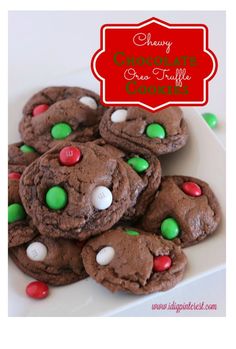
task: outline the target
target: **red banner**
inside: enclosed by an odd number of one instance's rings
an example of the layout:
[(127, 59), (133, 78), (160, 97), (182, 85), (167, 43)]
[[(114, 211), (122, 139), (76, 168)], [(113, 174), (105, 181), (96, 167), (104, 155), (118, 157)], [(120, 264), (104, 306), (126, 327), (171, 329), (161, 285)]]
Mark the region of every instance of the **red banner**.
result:
[(208, 100), (208, 83), (216, 73), (217, 67), (217, 60), (214, 54), (208, 47), (208, 28), (202, 24), (170, 24), (155, 18), (151, 18), (139, 24), (108, 24), (101, 27), (101, 48), (93, 55), (91, 66), (95, 77), (100, 81), (101, 101), (105, 106), (125, 106), (140, 106), (154, 112), (162, 108), (173, 105), (183, 106), (188, 105), (205, 105)]

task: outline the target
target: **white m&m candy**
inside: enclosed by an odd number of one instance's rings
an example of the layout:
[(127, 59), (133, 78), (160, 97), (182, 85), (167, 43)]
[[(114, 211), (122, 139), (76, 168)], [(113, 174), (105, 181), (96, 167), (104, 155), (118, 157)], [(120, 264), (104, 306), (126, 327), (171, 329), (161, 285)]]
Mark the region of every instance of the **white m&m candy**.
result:
[(79, 101), (83, 104), (91, 108), (92, 109), (96, 110), (97, 108), (97, 104), (95, 100), (94, 99), (94, 98), (88, 96), (84, 96), (82, 97), (81, 97)]
[(104, 266), (109, 264), (114, 257), (115, 253), (113, 247), (107, 246), (100, 250), (96, 256), (96, 262), (100, 265)]
[(32, 242), (27, 248), (26, 253), (29, 259), (30, 259), (33, 261), (43, 261), (47, 255), (47, 249), (45, 245), (40, 242)]
[(94, 207), (99, 210), (104, 210), (108, 208), (112, 203), (112, 199), (113, 199), (111, 191), (106, 187), (104, 186), (98, 186), (92, 191), (91, 200), (91, 201)]
[(127, 117), (127, 113), (128, 113), (126, 109), (119, 109), (115, 111), (111, 114), (111, 120), (113, 123), (117, 123), (126, 121)]

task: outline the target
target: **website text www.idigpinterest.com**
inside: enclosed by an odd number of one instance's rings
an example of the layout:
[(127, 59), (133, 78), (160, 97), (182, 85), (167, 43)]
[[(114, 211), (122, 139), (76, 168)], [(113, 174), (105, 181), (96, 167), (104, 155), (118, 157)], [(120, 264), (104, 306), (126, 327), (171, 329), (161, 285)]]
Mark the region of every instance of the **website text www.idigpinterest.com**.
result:
[(156, 311), (173, 311), (177, 313), (179, 313), (183, 311), (216, 311), (217, 309), (217, 304), (215, 303), (207, 303), (203, 301), (199, 302), (194, 302), (188, 301), (190, 302), (177, 303), (174, 301), (167, 303), (153, 303), (151, 306), (151, 310)]

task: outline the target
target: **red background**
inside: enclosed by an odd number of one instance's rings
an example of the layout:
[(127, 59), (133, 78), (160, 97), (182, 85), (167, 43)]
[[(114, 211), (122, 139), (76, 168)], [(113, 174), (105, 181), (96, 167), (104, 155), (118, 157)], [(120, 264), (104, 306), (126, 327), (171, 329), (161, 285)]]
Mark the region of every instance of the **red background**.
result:
[[(208, 99), (208, 81), (206, 84), (206, 98), (203, 102), (203, 79), (207, 77), (211, 72), (213, 68), (213, 61), (210, 55), (203, 51), (203, 40), (204, 36), (203, 27), (206, 28), (206, 42), (208, 39), (208, 32), (207, 27), (201, 25), (202, 28), (192, 29), (171, 29), (164, 27), (157, 23), (149, 23), (145, 27), (132, 29), (133, 28), (122, 28), (122, 24), (117, 28), (106, 28), (105, 24), (101, 29), (101, 48), (105, 46), (105, 52), (99, 55), (95, 63), (95, 58), (101, 49), (96, 52), (92, 60), (92, 69), (95, 76), (100, 80), (96, 72), (105, 79), (105, 94), (103, 94), (101, 80), (101, 102), (105, 105), (125, 105), (122, 101), (133, 102), (137, 105), (141, 102), (153, 108), (160, 109), (164, 103), (168, 102), (170, 106), (174, 102), (178, 102), (179, 105), (185, 105), (185, 102), (191, 102), (191, 105), (196, 105), (195, 101), (199, 101), (201, 105), (206, 104)], [(120, 51), (124, 52), (126, 56), (136, 56), (153, 57), (158, 56), (167, 57), (171, 62), (175, 57), (188, 56), (195, 56), (198, 64), (192, 68), (188, 63), (186, 66), (179, 66), (165, 67), (162, 65), (158, 67), (171, 70), (166, 74), (175, 74), (176, 68), (186, 68), (188, 75), (191, 75), (191, 80), (183, 81), (183, 85), (188, 85), (188, 94), (138, 94), (128, 94), (125, 87), (128, 81), (123, 78), (125, 69), (132, 68), (136, 70), (139, 75), (148, 75), (152, 76), (150, 80), (144, 81), (131, 80), (137, 82), (136, 86), (143, 85), (156, 85), (154, 86), (164, 85), (175, 86), (175, 81), (169, 81), (165, 80), (159, 81), (151, 74), (152, 69), (156, 67), (155, 65), (149, 66), (145, 65), (127, 66), (128, 65), (118, 66), (114, 63), (113, 58), (114, 54)], [(173, 42), (170, 49), (170, 53), (166, 54), (166, 47), (154, 46), (138, 46), (134, 45), (133, 40), (134, 34), (141, 33), (151, 33), (151, 40), (161, 41), (164, 40)], [(102, 37), (103, 30), (105, 30), (105, 42), (103, 42)], [(211, 52), (215, 60), (215, 68), (217, 66), (217, 62), (213, 53)], [(210, 52), (207, 41), (206, 46)], [(200, 25), (188, 25), (187, 26), (200, 26)], [(211, 77), (216, 73), (216, 69)], [(115, 104), (110, 102), (115, 100)], [(107, 25), (108, 26), (118, 26), (116, 25)], [(173, 25), (176, 26), (184, 26), (182, 25)]]

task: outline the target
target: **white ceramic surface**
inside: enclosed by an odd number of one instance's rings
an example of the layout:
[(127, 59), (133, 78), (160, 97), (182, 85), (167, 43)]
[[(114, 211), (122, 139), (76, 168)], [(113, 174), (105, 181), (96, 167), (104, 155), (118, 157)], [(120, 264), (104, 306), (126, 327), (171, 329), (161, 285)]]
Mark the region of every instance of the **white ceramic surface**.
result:
[[(195, 176), (207, 181), (211, 186), (217, 196), (222, 208), (223, 219), (216, 233), (211, 237), (197, 245), (185, 249), (188, 259), (188, 267), (183, 281), (170, 291), (174, 294), (175, 289), (225, 267), (225, 152), (215, 135), (195, 109), (187, 107), (183, 109), (190, 133), (189, 145), (176, 153), (160, 157), (164, 174), (178, 174)], [(140, 297), (121, 293), (113, 294), (89, 278), (69, 286), (54, 288), (50, 287), (50, 296), (42, 301), (35, 301), (25, 296), (25, 287), (32, 279), (21, 272), (9, 261), (9, 316), (100, 316), (113, 315), (117, 312), (142, 303), (153, 298), (157, 301), (158, 293)], [(9, 117), (9, 142), (19, 141), (17, 125), (21, 117), (22, 107), (29, 96), (44, 86), (35, 86), (34, 90), (25, 92), (9, 100), (11, 113)], [(87, 69), (71, 75), (67, 75), (56, 80), (48, 82), (48, 85), (77, 85), (92, 89), (98, 92), (98, 83)]]

